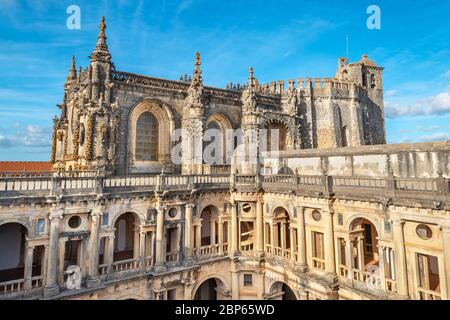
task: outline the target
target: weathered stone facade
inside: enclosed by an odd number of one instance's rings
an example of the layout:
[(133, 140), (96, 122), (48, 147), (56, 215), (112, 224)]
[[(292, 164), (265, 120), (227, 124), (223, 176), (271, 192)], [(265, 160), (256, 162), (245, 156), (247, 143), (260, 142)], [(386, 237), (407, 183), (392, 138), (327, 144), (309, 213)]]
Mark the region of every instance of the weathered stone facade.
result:
[[(102, 20), (100, 34), (88, 68), (77, 72), (74, 60), (65, 88), (65, 97), (60, 118), (55, 119), (52, 156), (55, 172), (36, 175), (0, 175), (0, 299), (302, 299), (449, 299), (450, 292), (450, 143), (385, 145), (381, 69), (365, 57), (354, 65), (340, 59), (336, 78), (322, 81), (301, 80), (296, 88), (291, 80), (286, 91), (282, 82), (260, 85), (250, 69), (248, 84), (242, 88), (230, 84), (226, 90), (203, 86), (200, 57), (197, 53), (193, 77), (188, 81), (173, 81), (150, 78), (116, 71), (106, 44), (105, 24)], [(243, 145), (250, 147), (258, 142), (258, 129), (273, 125), (284, 132), (281, 152), (275, 158), (272, 153), (263, 153), (262, 171), (250, 166), (206, 165), (197, 146), (204, 131), (213, 121), (221, 130), (243, 128)], [(183, 139), (183, 166), (171, 163), (172, 131), (183, 127), (188, 133)], [(67, 282), (72, 277), (71, 268), (80, 270), (81, 289), (68, 289)], [(141, 130), (143, 114), (154, 130)], [(144, 149), (139, 142), (142, 136), (154, 138)]]
[[(261, 85), (252, 73), (246, 86), (229, 85), (224, 89), (202, 86), (200, 54), (197, 54), (193, 77), (175, 81), (146, 77), (116, 70), (107, 47), (105, 32), (106, 26), (103, 20), (97, 44), (91, 56), (91, 63), (87, 68), (76, 71), (74, 59), (66, 82), (60, 118), (55, 118), (52, 160), (57, 168), (103, 170), (116, 174), (143, 173), (159, 173), (163, 167), (169, 172), (202, 173), (208, 168), (202, 167), (201, 155), (189, 155), (187, 147), (185, 158), (199, 161), (197, 168), (185, 167), (174, 167), (170, 160), (170, 151), (174, 143), (172, 136), (175, 129), (184, 128), (188, 133), (184, 140), (192, 143), (202, 135), (212, 118), (222, 129), (243, 129), (252, 126), (258, 129), (278, 127), (283, 131), (282, 150), (385, 144), (382, 70), (364, 56), (359, 63), (348, 64), (345, 59), (340, 59), (336, 77), (325, 79), (308, 79), (289, 80), (286, 89), (284, 80)], [(143, 112), (151, 112), (159, 122), (159, 139), (156, 159), (142, 161), (136, 160), (136, 123)]]

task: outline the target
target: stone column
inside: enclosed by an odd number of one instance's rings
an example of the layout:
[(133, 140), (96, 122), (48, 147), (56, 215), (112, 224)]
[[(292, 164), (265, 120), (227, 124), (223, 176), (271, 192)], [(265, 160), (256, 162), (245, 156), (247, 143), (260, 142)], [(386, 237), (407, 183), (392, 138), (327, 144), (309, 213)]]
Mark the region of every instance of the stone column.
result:
[(108, 274), (110, 274), (114, 272), (113, 268), (114, 258), (114, 257), (115, 235), (113, 234), (108, 237), (107, 252), (106, 254), (107, 258), (106, 262), (108, 265)]
[(162, 206), (158, 206), (157, 209), (157, 215), (156, 238), (156, 258), (155, 267), (160, 271), (165, 270), (164, 266), (165, 258), (165, 254), (164, 231), (164, 216), (165, 208)]
[(358, 262), (358, 266), (359, 270), (364, 271), (364, 250), (363, 245), (364, 247), (363, 238), (360, 236), (358, 236), (357, 241)]
[(400, 219), (394, 219), (393, 222), (393, 230), (394, 252), (394, 257), (395, 269), (397, 288), (397, 293), (404, 298), (408, 298), (408, 281), (406, 263), (406, 255), (404, 243), (404, 237), (403, 228), (405, 221)]
[(196, 227), (195, 225), (196, 239), (196, 249), (197, 249), (201, 248), (202, 244), (202, 232), (201, 234), (202, 229), (200, 228), (202, 228), (201, 221)]
[(58, 254), (59, 232), (60, 219), (62, 216), (62, 210), (52, 209), (52, 211), (50, 214), (50, 232), (48, 262), (46, 273), (46, 284), (44, 290), (44, 297), (50, 297), (59, 294), (58, 279)]
[(450, 226), (444, 226), (442, 227), (443, 249), (444, 269), (444, 273), (441, 278), (445, 280), (445, 284), (441, 284), (442, 291), (441, 289), (442, 298), (445, 299), (450, 299)]
[(34, 246), (29, 246), (29, 244), (26, 248), (25, 252), (24, 267), (24, 290), (28, 290), (32, 289), (32, 268), (33, 260)]
[(256, 205), (256, 251), (259, 256), (262, 256), (264, 253), (264, 224), (263, 207), (263, 203), (259, 198)]
[(347, 274), (349, 280), (353, 280), (353, 260), (352, 245), (352, 241), (349, 239), (345, 239), (345, 254), (346, 264), (348, 272), (348, 276)]
[(336, 273), (335, 262), (334, 238), (333, 223), (333, 211), (324, 211), (325, 221), (326, 224), (325, 229), (325, 268), (326, 273)]
[(232, 233), (231, 242), (231, 249), (232, 255), (236, 255), (239, 251), (238, 246), (238, 222), (237, 205), (236, 203), (232, 203), (231, 222), (231, 235)]
[(380, 286), (383, 291), (386, 291), (386, 286), (385, 267), (385, 247), (379, 245), (378, 248), (379, 254), (378, 252), (379, 258), (379, 268)]
[(215, 239), (216, 241), (216, 220), (210, 220), (210, 245), (212, 246), (216, 244)]
[(306, 267), (307, 263), (306, 246), (306, 239), (305, 222), (304, 213), (305, 211), (303, 207), (299, 207), (301, 208), (298, 208), (297, 224), (298, 240), (298, 262), (302, 267)]
[(272, 231), (271, 235), (272, 243), (272, 253), (274, 253), (273, 250), (274, 247), (278, 247), (279, 246), (278, 239), (277, 224), (276, 222), (272, 220), (271, 227), (271, 231)]
[(142, 271), (143, 269), (143, 272), (146, 268), (146, 259), (145, 261), (146, 255), (146, 232), (145, 232), (141, 230), (139, 233), (139, 247), (140, 265)]
[(231, 222), (229, 219), (227, 222), (227, 236), (228, 250), (229, 254), (231, 251), (232, 232), (231, 227)]
[(232, 272), (232, 300), (239, 300), (239, 272), (234, 270)]
[(193, 216), (193, 208), (196, 206), (193, 204), (187, 204), (185, 207), (186, 211), (185, 212), (185, 228), (184, 232), (185, 238), (185, 253), (188, 260), (192, 259), (194, 245), (193, 244), (193, 238), (192, 234), (193, 228), (192, 224)]
[(218, 245), (219, 243), (218, 251), (219, 255), (223, 255), (223, 223), (221, 218), (219, 218), (218, 231)]
[(281, 227), (281, 247), (284, 251), (286, 248), (286, 222), (282, 221), (280, 225)]
[(290, 247), (291, 261), (295, 262), (296, 261), (295, 252), (295, 247), (294, 230), (296, 230), (292, 227), (290, 227)]
[(99, 239), (100, 219), (103, 211), (100, 207), (98, 210), (94, 210), (91, 214), (91, 231), (89, 239), (89, 260), (88, 275), (87, 284), (88, 288), (94, 287), (98, 285), (100, 281), (98, 274), (99, 256)]

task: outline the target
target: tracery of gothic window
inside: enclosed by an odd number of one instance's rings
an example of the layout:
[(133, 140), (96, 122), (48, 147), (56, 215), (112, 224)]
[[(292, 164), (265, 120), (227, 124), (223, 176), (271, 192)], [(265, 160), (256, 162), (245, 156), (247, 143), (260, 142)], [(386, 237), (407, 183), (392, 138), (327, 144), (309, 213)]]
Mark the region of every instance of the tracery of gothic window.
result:
[(150, 112), (145, 112), (140, 115), (136, 124), (136, 131), (135, 154), (135, 159), (138, 161), (158, 161), (158, 148), (159, 138), (158, 134), (159, 130), (159, 126), (158, 121), (154, 115)]

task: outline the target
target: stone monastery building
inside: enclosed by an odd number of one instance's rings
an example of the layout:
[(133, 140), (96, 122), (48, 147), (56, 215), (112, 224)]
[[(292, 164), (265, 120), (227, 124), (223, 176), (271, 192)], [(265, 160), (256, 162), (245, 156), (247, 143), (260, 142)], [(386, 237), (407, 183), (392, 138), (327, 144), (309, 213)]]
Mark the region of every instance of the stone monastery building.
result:
[[(285, 299), (289, 300), (342, 299), (403, 299), (442, 300), (450, 298), (450, 142), (386, 145), (383, 98), (382, 69), (365, 55), (355, 64), (340, 57), (335, 75), (328, 79), (311, 78), (259, 83), (251, 67), (246, 85), (228, 84), (225, 89), (205, 86), (203, 82), (200, 53), (196, 54), (193, 74), (174, 81), (138, 75), (117, 70), (107, 46), (106, 26), (104, 18), (88, 67), (76, 69), (74, 58), (66, 81), (59, 116), (54, 121), (51, 161), (53, 169), (47, 172), (0, 173), (0, 299)], [(208, 147), (203, 135), (211, 130), (217, 133), (211, 162), (204, 152)], [(180, 146), (179, 161), (174, 161), (174, 148)]]

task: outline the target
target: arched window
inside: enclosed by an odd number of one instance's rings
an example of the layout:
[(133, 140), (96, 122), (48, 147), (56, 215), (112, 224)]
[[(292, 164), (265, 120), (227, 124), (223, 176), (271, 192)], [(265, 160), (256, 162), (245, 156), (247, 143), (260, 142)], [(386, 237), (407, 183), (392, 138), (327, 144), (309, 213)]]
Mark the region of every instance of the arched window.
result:
[(156, 118), (151, 112), (146, 112), (141, 114), (137, 122), (136, 126), (135, 159), (138, 161), (158, 161), (158, 139), (159, 141), (158, 132), (158, 122)]
[(266, 127), (267, 131), (267, 138), (266, 136), (267, 142), (267, 151), (280, 151), (287, 150), (287, 129), (283, 124), (279, 123), (271, 123)]
[[(219, 154), (223, 155), (223, 151), (222, 148), (223, 148), (222, 144), (223, 134), (219, 125), (216, 121), (210, 121), (207, 125), (207, 130), (217, 130), (219, 134), (218, 138), (216, 135), (212, 140), (212, 141), (216, 143), (217, 149), (218, 150), (214, 149), (211, 153), (211, 157), (214, 158), (216, 157), (216, 154)], [(210, 143), (212, 142), (205, 142), (205, 147)], [(215, 139), (219, 139), (218, 141), (214, 141)], [(214, 135), (218, 133), (216, 132), (215, 132)]]
[(347, 147), (349, 146), (348, 141), (348, 128), (347, 126), (343, 126), (342, 129), (342, 147)]
[(343, 80), (348, 80), (348, 72), (349, 71), (345, 70), (342, 72), (342, 76)]
[(372, 89), (376, 88), (376, 79), (374, 74), (373, 73), (370, 77), (371, 81), (370, 79), (371, 83), (371, 87)]

